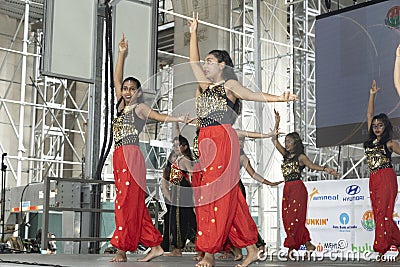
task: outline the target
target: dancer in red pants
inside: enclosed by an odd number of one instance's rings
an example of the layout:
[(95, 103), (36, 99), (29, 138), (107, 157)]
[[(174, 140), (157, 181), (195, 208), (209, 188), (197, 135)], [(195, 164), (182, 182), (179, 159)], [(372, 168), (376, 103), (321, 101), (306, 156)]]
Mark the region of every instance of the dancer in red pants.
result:
[[(307, 190), (301, 178), (301, 172), (306, 167), (313, 170), (322, 171), (337, 176), (339, 175), (334, 169), (312, 163), (310, 159), (304, 154), (304, 146), (298, 132), (293, 132), (286, 135), (285, 140), (285, 148), (281, 145), (277, 138), (273, 138), (273, 142), (277, 149), (283, 156), (283, 161), (281, 168), (284, 177), (285, 183), (283, 191), (282, 204), (282, 217), (285, 230), (287, 236), (284, 242), (284, 246), (288, 248), (288, 259), (293, 259), (291, 254), (294, 249), (299, 249), (301, 245), (305, 244), (308, 252), (310, 253), (315, 250), (315, 246), (310, 242), (311, 240), (309, 232), (305, 225), (306, 223), (307, 204), (308, 196)], [(278, 132), (280, 120), (279, 112), (275, 111), (275, 130)]]
[[(393, 140), (393, 127), (387, 115), (383, 113), (374, 116), (374, 108), (375, 96), (379, 90), (374, 79), (371, 87), (367, 113), (367, 122), (369, 134), (369, 138), (364, 144), (365, 152), (370, 173), (369, 187), (370, 191), (370, 196), (373, 212), (375, 224), (375, 235), (373, 247), (374, 250), (380, 254), (378, 259), (390, 249), (391, 245), (395, 245), (400, 250), (400, 231), (393, 219), (394, 204), (398, 193), (397, 175), (393, 169), (391, 158), (392, 153), (400, 154), (400, 147), (399, 143)], [(396, 258), (396, 260), (400, 260), (400, 251)]]
[(240, 110), (240, 99), (263, 102), (280, 102), (296, 100), (297, 96), (286, 92), (280, 96), (259, 92), (254, 92), (242, 86), (239, 82), (233, 70), (233, 62), (226, 50), (213, 50), (206, 56), (204, 66), (200, 66), (200, 61), (197, 38), (197, 32), (198, 18), (194, 16), (189, 22), (190, 40), (190, 64), (199, 86), (196, 92), (196, 110), (198, 126), (200, 129), (198, 137), (199, 145), (200, 163), (202, 171), (200, 182), (200, 197), (196, 200), (196, 213), (198, 225), (197, 244), (198, 249), (205, 252), (204, 258), (196, 265), (210, 267), (215, 264), (214, 254), (222, 250), (225, 243), (229, 237), (233, 245), (240, 248), (247, 247), (247, 258), (238, 266), (247, 266), (256, 260), (258, 251), (255, 245), (257, 241), (257, 228), (250, 214), (246, 201), (238, 186), (240, 163), (240, 153), (238, 136), (232, 126)]
[(162, 238), (161, 234), (154, 226), (145, 203), (145, 197), (146, 169), (144, 158), (139, 148), (139, 135), (143, 128), (147, 118), (159, 121), (172, 122), (187, 122), (187, 116), (179, 117), (168, 116), (157, 112), (153, 110), (143, 102), (143, 93), (140, 82), (135, 78), (129, 77), (122, 81), (123, 73), (123, 67), (128, 44), (123, 34), (119, 46), (119, 52), (114, 77), (116, 99), (119, 99), (117, 106), (117, 116), (113, 122), (113, 129), (115, 148), (113, 155), (113, 164), (115, 184), (117, 190), (115, 204), (115, 216), (116, 228), (111, 240), (111, 244), (118, 249), (117, 255), (110, 261), (117, 262), (127, 262), (126, 251), (135, 251), (140, 243), (151, 248), (150, 252), (143, 258), (138, 261), (149, 261), (154, 258), (163, 254), (163, 250), (160, 245)]

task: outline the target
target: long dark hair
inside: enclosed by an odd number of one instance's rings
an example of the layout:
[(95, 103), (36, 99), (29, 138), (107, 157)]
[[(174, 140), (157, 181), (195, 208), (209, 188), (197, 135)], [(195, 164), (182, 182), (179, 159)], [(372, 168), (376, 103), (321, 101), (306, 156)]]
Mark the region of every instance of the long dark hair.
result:
[(371, 122), (371, 125), (369, 125), (370, 129), (369, 130), (369, 136), (368, 140), (364, 142), (364, 148), (371, 147), (373, 142), (377, 137), (374, 132), (373, 130), (372, 123), (374, 120), (378, 120), (382, 122), (384, 124), (385, 128), (379, 141), (379, 144), (385, 144), (390, 140), (393, 138), (393, 127), (388, 117), (385, 113), (381, 113), (375, 116), (374, 116)]
[[(302, 154), (304, 154), (304, 145), (300, 136), (297, 132), (292, 132), (288, 134), (287, 133), (286, 137), (289, 137), (293, 139), (294, 141), (294, 149), (295, 157), (297, 158)], [(288, 157), (290, 154), (289, 150), (288, 152), (287, 150), (286, 153), (285, 157)]]
[(170, 177), (172, 161), (173, 156), (177, 156), (176, 155), (175, 151), (172, 150), (168, 157), (168, 159), (165, 167), (163, 173), (163, 178), (167, 180), (168, 182), (170, 178)]
[(190, 148), (188, 140), (183, 136), (181, 134), (173, 139), (173, 141), (178, 140), (179, 140), (179, 145), (184, 146), (186, 146), (186, 149), (181, 153), (185, 156), (186, 156), (192, 161), (194, 160), (192, 152)]
[[(124, 86), (125, 82), (130, 81), (134, 82), (136, 85), (137, 89), (138, 89), (136, 93), (140, 92), (139, 91), (139, 90), (143, 92), (142, 90), (140, 81), (137, 78), (130, 76), (124, 79), (122, 83), (122, 87)], [(116, 105), (116, 109), (118, 110), (119, 105), (124, 101), (123, 97), (121, 95), (121, 97), (118, 101)], [(144, 102), (143, 95), (143, 93), (141, 96), (137, 98), (137, 103), (142, 103)], [(122, 91), (122, 88), (121, 89)]]
[[(220, 63), (224, 62), (227, 67), (224, 68), (223, 71), (222, 75), (224, 80), (226, 81), (230, 80), (234, 80), (238, 81), (237, 75), (235, 74), (234, 69), (234, 65), (232, 60), (229, 54), (226, 50), (213, 50), (208, 53), (209, 54), (210, 54), (217, 58), (218, 62), (219, 63)], [(237, 98), (234, 104), (233, 110), (239, 115), (241, 112), (242, 105), (241, 100)]]

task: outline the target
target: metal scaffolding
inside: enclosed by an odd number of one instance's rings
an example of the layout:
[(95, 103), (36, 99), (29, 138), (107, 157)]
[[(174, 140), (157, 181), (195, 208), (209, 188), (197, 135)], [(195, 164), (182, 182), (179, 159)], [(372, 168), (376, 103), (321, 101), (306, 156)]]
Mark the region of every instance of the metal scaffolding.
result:
[[(295, 107), (294, 129), (301, 135), (306, 149), (306, 153), (313, 162), (321, 165), (325, 164), (322, 150), (316, 148), (316, 134), (315, 113), (316, 109), (315, 86), (315, 37), (314, 33), (316, 17), (321, 13), (321, 6), (320, 1), (308, 0), (302, 1), (292, 1), (289, 6), (291, 15), (291, 26), (293, 37), (293, 90), (299, 97), (298, 103)], [(321, 179), (321, 173), (312, 171), (306, 169), (307, 174), (305, 177), (309, 180)]]
[[(14, 34), (0, 32), (0, 38), (8, 41), (6, 47), (0, 47), (1, 62), (0, 69), (0, 111), (5, 119), (1, 122), (11, 136), (0, 136), (0, 152), (7, 152), (6, 162), (8, 166), (8, 185), (22, 185), (32, 182), (42, 181), (46, 176), (63, 177), (84, 177), (85, 150), (88, 130), (86, 126), (89, 115), (89, 106), (90, 86), (72, 81), (39, 76), (39, 63), (41, 54), (43, 7), (45, 0), (0, 0), (0, 15), (16, 21)], [(346, 164), (337, 160), (339, 151), (339, 147), (316, 149), (315, 112), (315, 38), (314, 31), (315, 17), (325, 10), (319, 0), (271, 0), (230, 0), (230, 27), (210, 23), (206, 25), (229, 33), (232, 58), (243, 76), (243, 85), (255, 88), (266, 88), (265, 92), (278, 94), (284, 87), (299, 95), (300, 99), (296, 104), (288, 104), (287, 130), (295, 130), (302, 134), (308, 155), (312, 161), (318, 164), (338, 167), (359, 178), (364, 176), (357, 172), (363, 164), (362, 158), (355, 162), (352, 159), (354, 154), (360, 154), (360, 148), (356, 146), (347, 146), (342, 148)], [(150, 140), (156, 140), (167, 143), (171, 141), (172, 132), (170, 123), (163, 126), (149, 124), (145, 134), (150, 146), (149, 155), (153, 155), (156, 163), (153, 170), (148, 171), (159, 184), (161, 177), (160, 171), (164, 166), (168, 150), (163, 146), (152, 144)], [(265, 190), (269, 190), (273, 198), (277, 195), (269, 189), (261, 190), (250, 178), (245, 176), (245, 182), (249, 187), (248, 201), (251, 205), (252, 216), (258, 217), (258, 225), (272, 224), (271, 232), (276, 231), (276, 227), (271, 221), (263, 222), (266, 213), (275, 213), (272, 221), (276, 221), (276, 207), (265, 211), (261, 206)], [(161, 112), (171, 114), (173, 93), (173, 68), (168, 67), (161, 69), (158, 87), (159, 99), (153, 107)], [(262, 109), (257, 105), (245, 104), (241, 124), (252, 131), (269, 131), (263, 127)], [(259, 163), (270, 160), (261, 152), (263, 147), (258, 141), (250, 140), (246, 145), (246, 149), (256, 170), (263, 174), (268, 167)], [(188, 18), (186, 14), (180, 14), (171, 10), (167, 0), (163, 0), (163, 7), (159, 9), (160, 17), (173, 24), (173, 17)], [(154, 198), (163, 199), (156, 185), (151, 191), (148, 203), (156, 204)], [(330, 179), (324, 174), (307, 171), (308, 180)], [(171, 44), (167, 43), (168, 51), (158, 51), (170, 59), (174, 57), (186, 58), (171, 51)], [(103, 197), (103, 201), (112, 199), (114, 190), (108, 184)], [(103, 177), (112, 177), (112, 172), (108, 164), (103, 172)], [(161, 219), (166, 207), (161, 206), (161, 211), (156, 215), (156, 219)], [(348, 1), (349, 6), (354, 1)]]

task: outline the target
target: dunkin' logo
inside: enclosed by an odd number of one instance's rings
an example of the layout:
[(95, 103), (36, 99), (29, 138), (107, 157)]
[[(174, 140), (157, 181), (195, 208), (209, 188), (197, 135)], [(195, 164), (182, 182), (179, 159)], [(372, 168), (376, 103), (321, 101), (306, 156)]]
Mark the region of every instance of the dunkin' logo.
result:
[(388, 10), (385, 20), (385, 24), (387, 27), (396, 28), (396, 29), (399, 28), (400, 24), (400, 6), (395, 6), (391, 8)]

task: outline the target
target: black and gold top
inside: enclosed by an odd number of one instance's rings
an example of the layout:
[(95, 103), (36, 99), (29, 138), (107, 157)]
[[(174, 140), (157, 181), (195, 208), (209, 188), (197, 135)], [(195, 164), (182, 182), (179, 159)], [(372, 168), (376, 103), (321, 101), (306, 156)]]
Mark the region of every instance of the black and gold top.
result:
[(225, 90), (224, 83), (219, 84), (212, 84), (197, 97), (195, 105), (196, 105), (197, 125), (199, 127), (204, 127), (223, 124), (233, 124), (237, 118), (237, 114), (233, 111), (234, 103), (227, 96)]
[(199, 154), (198, 139), (198, 135), (196, 135), (193, 140), (193, 151), (194, 159), (197, 160), (199, 159)]
[(139, 145), (139, 135), (145, 125), (145, 121), (138, 117), (135, 111), (136, 106), (135, 108), (128, 112), (121, 112), (113, 121), (113, 127), (114, 147), (116, 148), (125, 145)]
[(372, 143), (371, 145), (366, 148), (365, 149), (365, 154), (367, 158), (367, 162), (369, 170), (372, 173), (384, 168), (392, 168), (391, 159), (391, 153), (385, 144), (376, 143)]
[(305, 167), (306, 166), (300, 166), (298, 159), (298, 157), (290, 157), (284, 156), (284, 159), (281, 165), (281, 169), (284, 177), (285, 182), (287, 182), (301, 179), (301, 173)]
[(171, 170), (169, 182), (176, 185), (179, 185), (182, 180), (185, 179), (189, 180), (188, 173), (185, 171), (180, 170), (177, 164), (173, 163), (171, 166)]

